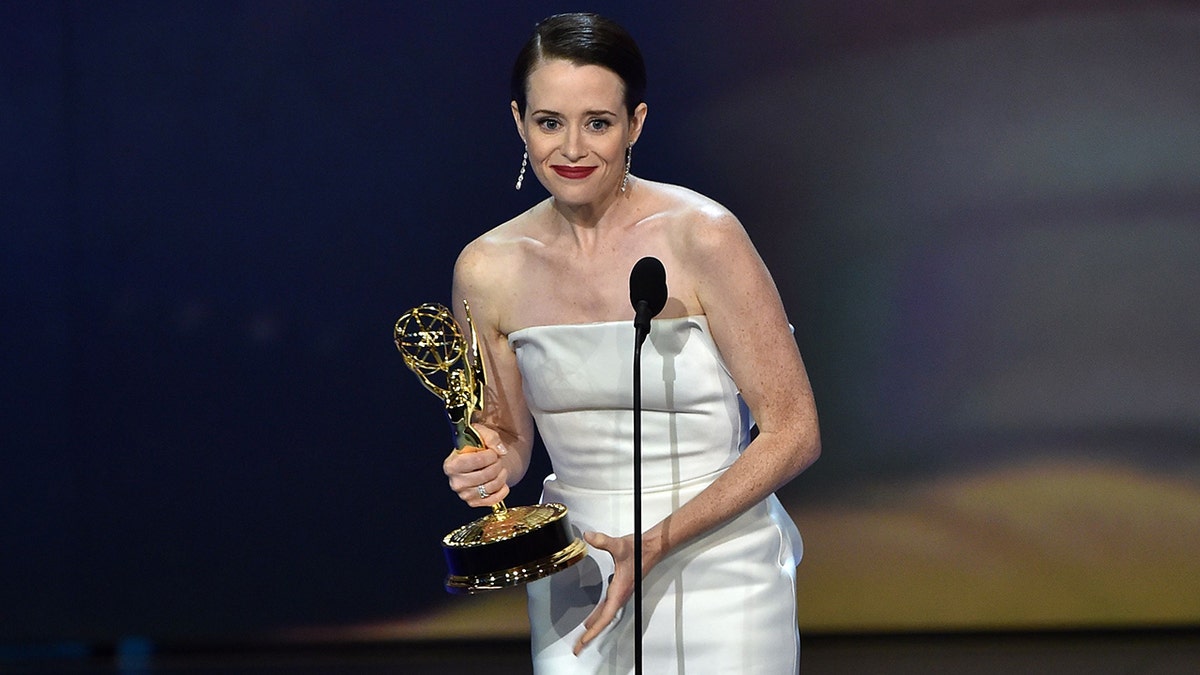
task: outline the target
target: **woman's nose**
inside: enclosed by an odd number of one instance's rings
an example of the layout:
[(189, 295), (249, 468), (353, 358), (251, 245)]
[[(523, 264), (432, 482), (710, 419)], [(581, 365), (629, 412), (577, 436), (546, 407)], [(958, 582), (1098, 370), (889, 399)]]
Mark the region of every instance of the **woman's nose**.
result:
[(579, 130), (570, 129), (565, 136), (562, 151), (565, 158), (573, 162), (582, 159), (587, 153), (585, 145), (583, 141), (582, 134)]

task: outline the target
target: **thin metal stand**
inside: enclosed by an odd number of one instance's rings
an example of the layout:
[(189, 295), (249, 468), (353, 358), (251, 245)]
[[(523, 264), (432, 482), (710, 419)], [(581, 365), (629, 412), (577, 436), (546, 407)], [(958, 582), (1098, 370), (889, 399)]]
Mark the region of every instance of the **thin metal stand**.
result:
[(635, 673), (642, 675), (643, 632), (642, 625), (643, 606), (642, 579), (642, 464), (641, 460), (642, 446), (641, 420), (642, 416), (641, 385), (641, 349), (644, 336), (635, 341), (633, 372), (633, 402), (634, 412), (633, 435), (633, 454), (634, 476), (633, 486), (634, 544), (634, 626), (635, 634), (634, 653)]

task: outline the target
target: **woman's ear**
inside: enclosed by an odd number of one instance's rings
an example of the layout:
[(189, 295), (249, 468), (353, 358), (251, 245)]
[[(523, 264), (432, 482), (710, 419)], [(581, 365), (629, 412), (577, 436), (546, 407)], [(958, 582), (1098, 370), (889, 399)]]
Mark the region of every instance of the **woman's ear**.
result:
[(641, 133), (643, 128), (648, 109), (646, 103), (642, 102), (635, 109), (630, 118), (630, 126), (629, 145), (633, 145), (637, 140)]
[(512, 114), (518, 133), (521, 137), (523, 142), (525, 141), (525, 131), (523, 125), (523, 120), (517, 103), (514, 99), (510, 104)]

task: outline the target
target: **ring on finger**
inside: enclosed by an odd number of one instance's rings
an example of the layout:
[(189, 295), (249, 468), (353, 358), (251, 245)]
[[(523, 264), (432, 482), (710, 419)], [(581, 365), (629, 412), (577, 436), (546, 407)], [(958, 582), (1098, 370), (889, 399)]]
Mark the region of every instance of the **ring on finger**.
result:
[(477, 486), (477, 490), (478, 494), (481, 499), (485, 499), (490, 496), (484, 485), (480, 484), (482, 485)]

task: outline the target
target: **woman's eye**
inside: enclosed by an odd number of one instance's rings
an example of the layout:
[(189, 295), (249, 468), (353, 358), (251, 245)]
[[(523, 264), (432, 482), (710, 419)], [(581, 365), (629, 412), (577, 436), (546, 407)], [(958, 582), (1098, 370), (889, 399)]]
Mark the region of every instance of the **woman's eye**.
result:
[(551, 118), (545, 118), (538, 122), (540, 126), (544, 129), (548, 131), (552, 131), (556, 130), (560, 127), (558, 120)]
[(592, 120), (589, 124), (589, 128), (593, 131), (603, 131), (609, 127), (610, 123), (606, 120), (601, 119)]

